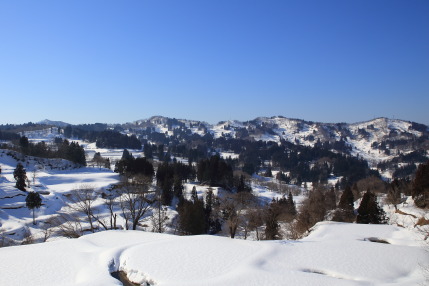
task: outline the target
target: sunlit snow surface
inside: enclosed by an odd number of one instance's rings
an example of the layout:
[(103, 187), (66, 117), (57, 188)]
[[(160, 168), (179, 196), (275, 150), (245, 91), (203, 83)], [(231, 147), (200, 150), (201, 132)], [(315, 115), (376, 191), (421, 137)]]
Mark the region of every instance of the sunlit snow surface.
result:
[[(388, 225), (364, 225), (326, 222), (318, 224), (310, 236), (300, 241), (246, 241), (213, 236), (178, 236), (137, 231), (109, 231), (96, 233), (72, 240), (63, 240), (33, 245), (10, 247), (0, 249), (0, 285), (121, 285), (118, 281), (110, 276), (110, 272), (122, 270), (128, 273), (128, 277), (138, 283), (148, 283), (152, 285), (331, 285), (418, 285), (423, 279), (420, 266), (429, 263), (428, 255), (416, 240), (414, 234), (404, 229)], [(375, 236), (390, 243), (386, 244), (371, 242), (365, 239)]]

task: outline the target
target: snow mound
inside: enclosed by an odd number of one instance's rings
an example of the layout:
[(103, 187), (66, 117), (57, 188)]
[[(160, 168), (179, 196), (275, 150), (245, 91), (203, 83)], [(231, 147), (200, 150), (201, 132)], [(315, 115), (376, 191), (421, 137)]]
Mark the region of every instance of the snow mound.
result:
[[(310, 236), (300, 241), (246, 241), (213, 236), (178, 236), (137, 231), (107, 231), (89, 235), (73, 240), (63, 240), (34, 245), (10, 247), (0, 249), (1, 285), (120, 285), (119, 281), (112, 277), (110, 273), (121, 270), (127, 273), (129, 279), (137, 283), (146, 283), (150, 285), (354, 285), (417, 285), (425, 280), (418, 265), (429, 265), (429, 258), (411, 231), (390, 225), (365, 225), (325, 222), (317, 225)], [(367, 238), (380, 238), (390, 244), (371, 242)]]

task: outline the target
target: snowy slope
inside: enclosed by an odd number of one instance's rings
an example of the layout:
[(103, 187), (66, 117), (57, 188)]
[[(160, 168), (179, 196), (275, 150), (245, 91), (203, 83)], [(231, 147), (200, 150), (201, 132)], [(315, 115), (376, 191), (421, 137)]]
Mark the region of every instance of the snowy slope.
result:
[[(385, 225), (362, 225), (338, 223), (320, 223), (309, 237), (300, 241), (269, 241), (261, 242), (238, 240), (212, 236), (188, 236), (184, 237), (135, 231), (108, 231), (85, 236), (74, 240), (64, 240), (35, 245), (4, 248), (0, 249), (1, 285), (121, 285), (108, 273), (119, 270), (125, 271), (130, 279), (138, 283), (147, 283), (153, 285), (330, 285), (417, 285), (424, 280), (418, 264), (429, 264), (429, 258), (410, 232), (397, 227)], [(371, 237), (377, 237), (387, 240), (390, 244), (377, 243), (366, 240)]]
[[(0, 149), (0, 164), (2, 171), (0, 178), (0, 233), (5, 235), (11, 239), (21, 240), (24, 232), (28, 227), (32, 228), (32, 212), (26, 208), (25, 203), (26, 193), (16, 189), (13, 173), (18, 161), (7, 154), (12, 154), (22, 162), (27, 171), (27, 176), (30, 180), (30, 187), (26, 191), (35, 191), (40, 193), (42, 198), (42, 206), (36, 210), (37, 221), (43, 222), (64, 207), (65, 203), (65, 199), (64, 195), (81, 186), (90, 186), (99, 192), (111, 185), (119, 181), (119, 175), (107, 169), (93, 168), (88, 167), (78, 168), (72, 163), (66, 160), (58, 159), (43, 159), (35, 157), (29, 157), (19, 156), (14, 152)], [(37, 227), (31, 230), (37, 237), (41, 232)], [(33, 173), (36, 167), (38, 168), (34, 182), (33, 181)]]

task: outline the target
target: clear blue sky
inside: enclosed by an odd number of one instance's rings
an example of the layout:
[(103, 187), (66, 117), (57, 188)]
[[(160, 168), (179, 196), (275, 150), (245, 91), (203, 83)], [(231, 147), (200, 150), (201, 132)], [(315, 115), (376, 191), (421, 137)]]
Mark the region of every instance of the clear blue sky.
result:
[(212, 0), (120, 0), (18, 1), (0, 0), (0, 124), (34, 122), (47, 118), (72, 123), (123, 123), (157, 115), (206, 121), (212, 123), (228, 119), (251, 120), (258, 116), (282, 116), (324, 122), (356, 122), (383, 116), (408, 120), (429, 124), (429, 0), (312, 1)]

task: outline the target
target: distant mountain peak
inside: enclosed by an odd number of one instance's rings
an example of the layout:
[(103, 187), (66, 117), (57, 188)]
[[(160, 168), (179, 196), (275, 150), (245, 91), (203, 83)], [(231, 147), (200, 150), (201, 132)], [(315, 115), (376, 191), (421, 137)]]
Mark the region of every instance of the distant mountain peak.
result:
[(47, 125), (51, 125), (59, 127), (65, 127), (69, 125), (69, 124), (62, 121), (54, 121), (47, 119), (37, 122), (40, 124)]

